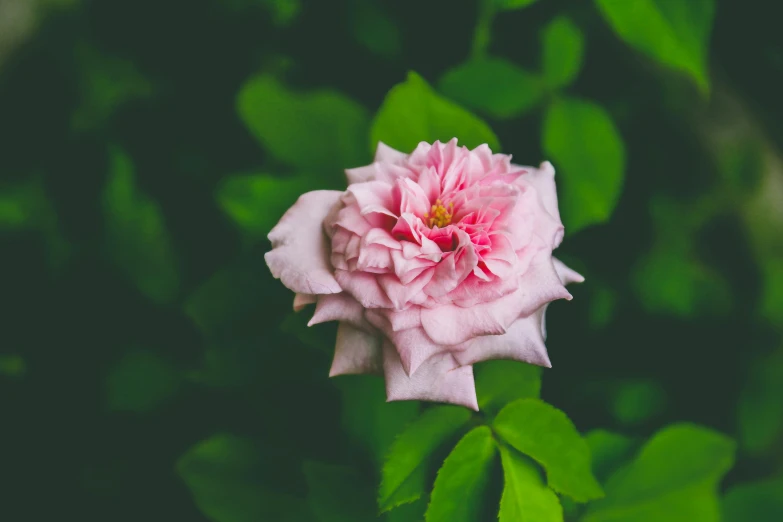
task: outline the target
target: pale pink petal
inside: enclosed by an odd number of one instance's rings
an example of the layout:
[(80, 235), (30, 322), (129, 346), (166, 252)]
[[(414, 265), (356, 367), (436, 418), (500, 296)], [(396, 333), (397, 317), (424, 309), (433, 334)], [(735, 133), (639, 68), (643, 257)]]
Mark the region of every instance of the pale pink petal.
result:
[(377, 162), (384, 162), (397, 163), (407, 158), (407, 154), (404, 153), (390, 147), (384, 143), (379, 141), (376, 150), (374, 161)]
[(391, 256), (391, 252), (388, 247), (376, 244), (370, 244), (361, 246), (356, 267), (359, 270), (372, 273), (383, 274), (391, 271), (393, 265)]
[[(394, 325), (385, 310), (373, 310), (367, 312), (366, 317), (371, 324), (383, 332), (389, 342), (399, 354), (401, 363), (407, 375), (413, 375), (425, 361), (436, 354), (448, 351), (449, 347), (445, 347), (434, 343), (419, 325), (403, 329), (395, 329), (395, 326), (400, 327), (399, 318)], [(402, 321), (411, 321), (411, 317), (407, 317)]]
[(297, 201), (284, 215), (268, 236), (273, 248), (265, 254), (265, 260), (275, 278), (279, 278), (285, 286), (296, 292), (310, 294), (325, 294), (342, 292), (342, 289), (333, 275), (329, 262), (330, 255), (328, 241), (322, 226), (324, 219), (342, 195), (339, 191), (321, 191), (309, 192), (301, 196)]
[(538, 169), (531, 167), (519, 167), (529, 171), (519, 179), (526, 181), (536, 188), (538, 194), (544, 207), (548, 213), (559, 221), (561, 220), (559, 212), (555, 180), (555, 172), (554, 168), (550, 162), (545, 161), (540, 164)]
[(467, 234), (463, 231), (457, 230), (456, 234), (459, 242), (457, 249), (449, 256), (443, 258), (439, 264), (435, 267), (432, 279), (424, 288), (424, 292), (428, 295), (434, 297), (442, 296), (454, 290), (467, 277), (471, 274), (478, 262), (478, 256)]
[(362, 183), (375, 180), (377, 175), (376, 164), (369, 164), (371, 165), (344, 170), (347, 178), (348, 186), (357, 183)]
[[(300, 311), (309, 304), (313, 304), (317, 302), (317, 296), (312, 294), (308, 294), (296, 293), (294, 299), (293, 308), (296, 312)], [(326, 294), (329, 295), (334, 295), (332, 294)]]
[[(392, 303), (394, 308), (398, 310), (405, 308), (408, 304), (416, 295), (421, 294), (423, 289), (429, 282), (433, 276), (434, 269), (425, 268), (420, 271), (418, 276), (406, 282), (401, 282), (396, 275), (386, 274), (378, 277), (378, 281), (384, 291)], [(414, 272), (412, 271), (407, 274)]]
[(362, 330), (358, 329), (347, 323), (340, 323), (338, 327), (335, 352), (329, 375), (331, 377), (340, 375), (361, 374), (383, 374), (382, 339), (377, 335), (373, 335)]
[(563, 284), (566, 285), (573, 283), (580, 283), (584, 282), (585, 278), (580, 274), (566, 266), (563, 262), (553, 257), (553, 263), (556, 270)]
[(374, 274), (359, 272), (350, 272), (336, 268), (334, 277), (339, 282), (341, 287), (358, 301), (366, 308), (391, 308), (393, 305), (379, 284), (377, 278)]
[(369, 331), (373, 331), (373, 327), (364, 319), (364, 309), (361, 304), (345, 291), (344, 293), (324, 295), (319, 297), (314, 314), (308, 323), (309, 326), (331, 321), (339, 321), (349, 323), (356, 327)]
[(551, 261), (551, 257), (539, 256), (520, 278), (519, 288), (514, 292), (492, 301), (477, 304), (467, 309), (453, 305), (445, 305), (432, 309), (423, 309), (421, 313), (422, 326), (435, 343), (446, 345), (456, 345), (481, 335), (497, 335), (504, 334), (509, 326), (517, 319), (531, 314), (548, 302), (561, 298), (570, 299), (570, 295), (562, 284)]
[(358, 205), (361, 215), (366, 216), (374, 213), (383, 214), (392, 217), (397, 217), (397, 214), (393, 211), (394, 203), (392, 195), (392, 186), (387, 183), (380, 181), (369, 181), (348, 186), (348, 191), (354, 196)]
[(421, 400), (448, 403), (464, 406), (478, 412), (478, 406), (473, 375), (472, 366), (459, 366), (453, 356), (448, 352), (434, 356), (424, 363), (415, 374), (410, 376), (405, 372), (397, 352), (388, 341), (383, 344), (383, 365), (386, 384), (387, 401), (416, 400)]
[(551, 365), (544, 342), (544, 338), (542, 330), (542, 320), (544, 313), (544, 306), (538, 311), (527, 317), (516, 320), (504, 335), (489, 335), (477, 337), (466, 342), (464, 348), (459, 346), (451, 353), (460, 365), (471, 365), (481, 361), (496, 359), (508, 359), (551, 368)]

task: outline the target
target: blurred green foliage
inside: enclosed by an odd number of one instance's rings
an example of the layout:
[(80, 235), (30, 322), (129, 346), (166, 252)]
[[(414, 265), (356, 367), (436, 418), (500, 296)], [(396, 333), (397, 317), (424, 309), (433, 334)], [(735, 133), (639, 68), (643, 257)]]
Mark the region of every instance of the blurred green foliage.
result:
[[(783, 256), (780, 69), (777, 19), (763, 0), (670, 2), (663, 0), (483, 0), (468, 2), (253, 0), (199, 0), (188, 5), (120, 0), (57, 3), (8, 0), (0, 5), (0, 130), (5, 144), (0, 159), (0, 222), (4, 267), (0, 271), (4, 324), (0, 353), (2, 477), (6, 478), (0, 520), (53, 520), (67, 512), (102, 521), (345, 521), (658, 522), (766, 522), (781, 519)], [(552, 370), (502, 360), (474, 366), (480, 413), (443, 405), (385, 401), (384, 381), (374, 375), (327, 378), (335, 325), (305, 326), (313, 308), (291, 312), (291, 294), (265, 270), (266, 234), (302, 192), (345, 187), (344, 169), (369, 164), (378, 141), (407, 152), (421, 142), (455, 138), (470, 148), (485, 143), (524, 164), (552, 161), (568, 238), (556, 253), (587, 276), (571, 304), (553, 303), (547, 316)]]

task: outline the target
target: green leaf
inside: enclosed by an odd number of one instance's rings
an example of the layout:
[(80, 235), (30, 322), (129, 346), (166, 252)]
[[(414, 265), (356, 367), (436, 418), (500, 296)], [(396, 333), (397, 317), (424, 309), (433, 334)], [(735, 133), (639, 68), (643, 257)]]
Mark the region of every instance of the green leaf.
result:
[(775, 479), (766, 481), (736, 485), (726, 493), (723, 502), (722, 508), (723, 515), (722, 522), (778, 522), (783, 519), (783, 479)]
[(635, 445), (634, 441), (629, 437), (616, 433), (601, 429), (597, 429), (587, 433), (584, 437), (590, 449), (592, 460), (592, 466), (593, 474), (601, 481), (605, 480), (610, 474), (616, 470), (630, 458)]
[(58, 221), (58, 217), (46, 193), (42, 178), (35, 176), (22, 183), (0, 186), (0, 231), (29, 232), (36, 232), (41, 235), (46, 247), (49, 264), (52, 269), (59, 269), (69, 258), (71, 251), (71, 246), (61, 232)]
[(504, 479), (504, 486), (500, 504), (499, 522), (563, 522), (563, 510), (557, 496), (543, 481), (540, 472), (532, 461), (526, 457), (501, 445), (500, 450)]
[(505, 360), (492, 360), (479, 363), (474, 366), (474, 370), (479, 408), (486, 413), (495, 413), (508, 403), (521, 398), (539, 398), (541, 386), (541, 367), (515, 361)]
[(503, 408), (492, 423), (496, 433), (517, 450), (531, 457), (544, 467), (550, 487), (560, 493), (567, 495), (580, 502), (584, 502), (602, 497), (603, 493), (601, 487), (592, 475), (589, 448), (567, 416), (561, 411), (538, 399), (520, 399)]
[(620, 38), (636, 49), (665, 65), (687, 73), (704, 93), (709, 92), (708, 61), (709, 42), (714, 16), (714, 0), (671, 1), (667, 0), (596, 0), (597, 7), (603, 16)]
[(104, 126), (113, 115), (124, 105), (136, 100), (149, 99), (154, 93), (154, 85), (137, 68), (134, 61), (128, 60), (115, 56), (103, 54), (93, 47), (82, 45), (76, 45), (76, 63), (79, 76), (80, 98), (81, 102), (72, 115), (72, 125), (77, 130), (91, 130)]
[(181, 383), (181, 374), (175, 367), (152, 352), (137, 351), (126, 354), (120, 361), (110, 369), (107, 379), (107, 401), (109, 409), (113, 411), (130, 411), (140, 413), (152, 410), (159, 407), (172, 399), (178, 391)]
[(743, 449), (754, 455), (760, 455), (775, 448), (783, 436), (783, 367), (783, 352), (777, 352), (754, 361), (740, 396), (738, 411), (740, 440)]
[(504, 10), (514, 10), (523, 8), (528, 6), (536, 2), (538, 0), (487, 0), (494, 2), (495, 6), (499, 9)]
[(733, 466), (735, 445), (732, 440), (721, 434), (705, 428), (689, 424), (679, 424), (669, 426), (659, 431), (647, 443), (633, 462), (613, 474), (606, 484), (606, 497), (590, 505), (583, 522), (677, 522), (718, 522), (720, 518), (717, 488), (722, 476)]
[(371, 481), (355, 470), (351, 468), (316, 462), (305, 462), (303, 467), (308, 486), (308, 504), (318, 522), (365, 522), (376, 519), (375, 489)]
[(661, 413), (665, 408), (667, 400), (666, 392), (658, 382), (650, 380), (635, 380), (621, 383), (612, 395), (611, 407), (613, 416), (620, 424), (628, 426), (640, 424)]
[(342, 400), (342, 426), (352, 439), (366, 449), (380, 467), (394, 440), (407, 424), (417, 416), (420, 406), (417, 401), (404, 401), (386, 402), (386, 394), (384, 381), (376, 376), (370, 375), (349, 375), (337, 377), (334, 381), (341, 392)]
[(398, 506), (386, 513), (386, 518), (387, 522), (425, 522), (425, 514), (428, 507), (428, 497), (422, 497), (416, 501)]
[(11, 377), (20, 377), (24, 375), (26, 371), (26, 365), (24, 359), (17, 355), (2, 354), (0, 357), (0, 375)]
[[(382, 480), (379, 493), (379, 505), (382, 512), (393, 508), (398, 505), (416, 500), (423, 492), (419, 487), (421, 475), (416, 472), (421, 472), (428, 457), (443, 443), (462, 429), (471, 418), (471, 413), (465, 408), (453, 406), (436, 406), (425, 411), (397, 437), (387, 455), (382, 471)], [(415, 481), (416, 487), (410, 485)]]
[(535, 107), (541, 100), (544, 93), (543, 84), (540, 78), (508, 61), (500, 58), (478, 58), (460, 65), (446, 73), (441, 79), (438, 85), (439, 90), (448, 97), (465, 106), (499, 119), (517, 117)]
[(663, 198), (654, 197), (650, 204), (650, 212), (655, 223), (656, 237), (650, 252), (640, 258), (632, 273), (632, 283), (641, 304), (648, 312), (685, 317), (696, 315), (720, 315), (728, 313), (732, 305), (731, 289), (723, 276), (710, 266), (700, 260), (695, 250), (694, 236), (699, 227), (711, 214), (712, 198), (706, 198), (689, 205), (676, 203)]
[(179, 291), (180, 280), (174, 253), (162, 214), (157, 204), (137, 189), (135, 185), (133, 166), (129, 158), (120, 149), (112, 148), (111, 153), (111, 171), (102, 196), (103, 208), (106, 224), (106, 242), (107, 251), (121, 271), (130, 279), (145, 296), (159, 304), (173, 302)]
[(545, 27), (542, 38), (543, 52), (543, 76), (547, 86), (553, 89), (567, 86), (573, 82), (581, 69), (584, 51), (584, 40), (582, 32), (569, 18), (560, 15)]
[(402, 50), (402, 40), (399, 28), (389, 14), (385, 12), (379, 0), (355, 0), (351, 5), (351, 12), (353, 16), (351, 28), (355, 39), (372, 53), (387, 59), (398, 58)]
[(304, 501), (287, 493), (274, 491), (263, 478), (267, 459), (254, 444), (247, 440), (230, 435), (221, 434), (204, 441), (189, 450), (177, 463), (178, 473), (190, 490), (196, 504), (205, 516), (215, 522), (257, 522), (267, 520), (283, 522), (307, 522), (313, 520)]
[(499, 142), (489, 126), (477, 117), (454, 103), (440, 96), (417, 73), (409, 72), (407, 80), (393, 87), (389, 92), (374, 119), (371, 128), (371, 149), (374, 151), (379, 141), (403, 152), (411, 152), (421, 141), (432, 142), (439, 140), (446, 142), (457, 136), (461, 145), (472, 148), (485, 143), (495, 152), (499, 152)]
[(217, 191), (217, 199), (221, 208), (236, 224), (250, 242), (266, 238), (270, 230), (275, 226), (286, 210), (292, 206), (303, 193), (318, 188), (318, 179), (301, 175), (283, 178), (264, 174), (232, 176), (222, 181)]
[(232, 335), (242, 322), (253, 321), (263, 310), (266, 303), (264, 273), (257, 269), (263, 262), (263, 258), (254, 252), (245, 252), (225, 267), (214, 273), (187, 296), (183, 306), (185, 313), (206, 337), (213, 339)]
[(543, 141), (544, 149), (558, 171), (565, 188), (559, 202), (566, 229), (573, 233), (590, 225), (602, 223), (609, 219), (619, 199), (622, 190), (625, 165), (624, 142), (606, 110), (591, 102), (566, 98), (557, 100), (550, 107), (544, 120)]
[(334, 175), (324, 180), (322, 188), (344, 184), (343, 169), (368, 164), (370, 159), (365, 148), (369, 118), (367, 111), (359, 104), (337, 92), (325, 90), (303, 93), (289, 91), (272, 76), (264, 75), (251, 78), (243, 86), (238, 96), (238, 113), (250, 130), (272, 156), (289, 165), (319, 172), (330, 172)]
[(486, 426), (478, 426), (463, 437), (448, 456), (439, 471), (431, 495), (431, 499), (426, 515), (426, 522), (472, 522), (480, 513), (481, 503), (488, 480), (491, 466), (495, 456), (495, 446), (490, 429)]

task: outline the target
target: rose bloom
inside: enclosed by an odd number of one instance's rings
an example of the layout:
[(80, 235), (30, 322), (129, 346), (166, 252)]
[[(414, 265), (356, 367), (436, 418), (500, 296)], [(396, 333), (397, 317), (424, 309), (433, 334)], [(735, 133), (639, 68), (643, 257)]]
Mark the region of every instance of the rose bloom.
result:
[(509, 155), (493, 154), (486, 144), (469, 151), (454, 139), (447, 143), (421, 143), (409, 156), (379, 142), (374, 164), (346, 171), (349, 186), (345, 192), (321, 190), (303, 194), (269, 234), (273, 249), (264, 256), (273, 275), (295, 292), (294, 311), (315, 302), (315, 313), (308, 325), (339, 320), (335, 353), (329, 376), (368, 373), (385, 375), (387, 400), (423, 400), (452, 403), (478, 410), (472, 364), (488, 359), (509, 359), (551, 367), (545, 345), (544, 315), (548, 303), (559, 298), (572, 299), (564, 284), (583, 281), (582, 277), (551, 256), (561, 242), (564, 229), (560, 219), (552, 164), (544, 161), (538, 169), (513, 165)]

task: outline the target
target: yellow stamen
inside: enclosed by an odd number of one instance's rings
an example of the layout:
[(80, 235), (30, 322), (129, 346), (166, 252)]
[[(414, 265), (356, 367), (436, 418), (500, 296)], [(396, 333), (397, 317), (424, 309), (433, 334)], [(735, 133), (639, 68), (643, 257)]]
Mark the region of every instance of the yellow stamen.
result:
[(453, 210), (454, 206), (453, 202), (448, 204), (448, 210), (442, 203), (438, 198), (433, 206), (432, 204), (430, 213), (424, 213), (424, 222), (431, 228), (435, 227), (442, 228), (450, 224), (453, 217)]

